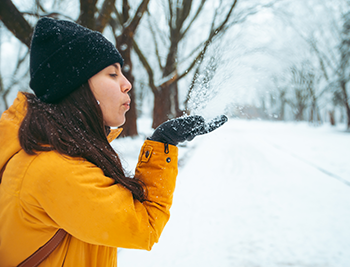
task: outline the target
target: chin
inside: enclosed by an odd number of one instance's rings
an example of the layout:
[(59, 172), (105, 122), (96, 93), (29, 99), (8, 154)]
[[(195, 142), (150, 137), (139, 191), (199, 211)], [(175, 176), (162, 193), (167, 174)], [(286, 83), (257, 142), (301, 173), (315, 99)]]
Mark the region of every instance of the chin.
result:
[(124, 125), (126, 121), (126, 119), (125, 119), (121, 122), (116, 123), (114, 127), (120, 127)]
[(105, 124), (108, 125), (110, 127), (119, 127), (125, 124), (126, 120), (125, 116), (122, 118), (120, 118), (115, 120), (111, 120), (107, 121), (106, 119)]

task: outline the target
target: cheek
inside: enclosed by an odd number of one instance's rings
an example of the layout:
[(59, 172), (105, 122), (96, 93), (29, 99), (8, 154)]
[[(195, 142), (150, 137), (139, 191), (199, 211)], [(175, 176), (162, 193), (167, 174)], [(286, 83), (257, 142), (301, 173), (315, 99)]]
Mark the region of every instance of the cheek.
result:
[(95, 79), (91, 81), (90, 86), (91, 90), (93, 93), (97, 101), (101, 102), (103, 101), (103, 95), (105, 95), (104, 91), (105, 85), (102, 79)]
[(101, 99), (100, 104), (104, 116), (109, 117), (114, 117), (121, 112), (121, 105), (122, 105), (120, 96), (116, 91), (111, 89), (112, 90), (106, 90), (105, 93)]
[(108, 82), (102, 82), (97, 85), (99, 86), (97, 90), (95, 90), (94, 94), (97, 100), (104, 106), (110, 106), (113, 101), (115, 101), (116, 97), (114, 96), (115, 94), (111, 86)]
[(120, 98), (118, 94), (116, 93), (111, 90), (106, 92), (104, 96), (104, 100), (107, 106), (109, 106), (110, 109), (116, 110), (119, 105)]

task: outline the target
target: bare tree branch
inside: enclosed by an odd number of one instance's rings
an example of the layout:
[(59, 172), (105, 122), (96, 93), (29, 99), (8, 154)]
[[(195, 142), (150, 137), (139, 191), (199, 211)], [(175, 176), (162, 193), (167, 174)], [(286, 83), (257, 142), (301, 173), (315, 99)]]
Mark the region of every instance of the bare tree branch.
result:
[(149, 80), (149, 85), (153, 93), (155, 93), (157, 92), (157, 88), (154, 83), (154, 75), (153, 71), (146, 58), (143, 54), (136, 42), (134, 39), (133, 44), (133, 46), (134, 50), (138, 56), (141, 62), (148, 74)]
[(114, 9), (115, 4), (115, 0), (105, 0), (103, 4), (96, 22), (95, 30), (96, 30), (102, 33), (104, 29), (108, 23), (111, 17), (111, 14)]
[[(328, 61), (328, 59), (324, 59), (324, 57), (317, 47), (316, 43), (315, 45), (315, 40), (310, 40), (310, 39), (307, 41), (312, 48), (316, 54), (319, 60), (320, 66), (323, 74), (327, 82), (329, 80), (329, 76), (324, 63), (325, 60)], [(328, 63), (329, 65), (329, 62)]]
[(202, 61), (211, 42), (210, 40), (213, 38), (209, 38), (204, 44), (204, 46), (203, 48), (192, 62), (188, 68), (180, 75), (179, 75), (175, 81), (177, 81), (181, 79), (187, 75), (193, 68), (195, 65)]
[(130, 6), (128, 0), (123, 0), (122, 9), (122, 18), (123, 18), (122, 22), (123, 24), (127, 22), (129, 19), (129, 14)]
[(215, 26), (215, 22), (218, 15), (218, 10), (221, 6), (222, 4), (222, 0), (221, 0), (219, 6), (219, 8), (215, 9), (215, 10), (212, 22), (210, 29), (210, 33), (211, 31), (212, 33)]
[(194, 21), (195, 21), (202, 10), (204, 5), (206, 1), (207, 0), (201, 0), (201, 2), (196, 12), (196, 13), (190, 22), (187, 27), (181, 34), (181, 39), (184, 38), (184, 37), (192, 25)]
[[(220, 33), (224, 30), (226, 30), (225, 26), (229, 20), (236, 5), (238, 1), (239, 0), (234, 0), (234, 1), (229, 11), (226, 16), (225, 20), (216, 28), (215, 29), (211, 29), (208, 39), (202, 45), (201, 43), (199, 47), (203, 46), (202, 50), (200, 51), (196, 57), (185, 71), (180, 75), (179, 76), (176, 70), (165, 77), (161, 80), (166, 80), (159, 87), (169, 86), (171, 84), (178, 81), (184, 77), (202, 60), (203, 60), (205, 54), (209, 46), (215, 37), (218, 37), (219, 33)], [(152, 77), (149, 77), (153, 84), (154, 88), (158, 88), (154, 85), (153, 71), (152, 71), (150, 66), (143, 55), (138, 53), (135, 48), (136, 53), (138, 54), (141, 61), (145, 68), (146, 68), (148, 75), (152, 75)], [(169, 6), (170, 4), (170, 0), (169, 1)], [(198, 48), (194, 49), (197, 50)]]
[(128, 26), (129, 30), (134, 33), (141, 20), (143, 14), (146, 10), (149, 2), (151, 0), (143, 0), (140, 4), (132, 20)]
[(77, 22), (83, 26), (88, 28), (90, 29), (94, 29), (95, 25), (95, 20), (94, 15), (96, 11), (96, 6), (97, 0), (80, 0), (80, 15)]
[(176, 75), (176, 79), (172, 79), (172, 82), (176, 82), (183, 78), (184, 77), (192, 70), (195, 65), (202, 61), (209, 46), (212, 41), (218, 36), (220, 32), (221, 34), (224, 28), (225, 30), (225, 26), (229, 20), (236, 5), (238, 1), (239, 0), (235, 0), (226, 16), (225, 20), (216, 28), (210, 32), (208, 39), (204, 42), (204, 44), (203, 48), (189, 66), (182, 74), (178, 75)]
[(113, 8), (119, 22), (123, 27), (123, 34), (129, 37), (133, 37), (134, 34), (140, 22), (144, 12), (147, 10), (147, 7), (150, 0), (143, 0), (140, 4), (134, 15), (133, 19), (129, 22), (127, 20), (129, 19), (129, 15), (127, 11), (128, 5), (127, 1), (123, 1), (123, 14), (120, 13), (114, 5), (114, 8)]
[[(35, 12), (34, 16), (38, 18), (40, 17), (39, 13), (41, 13), (38, 11), (42, 11), (40, 12), (45, 14), (48, 13), (44, 8), (43, 5), (42, 5), (40, 0), (35, 0), (34, 3), (35, 1), (35, 6), (34, 4), (35, 9), (34, 14)], [(24, 12), (21, 13), (24, 14)]]
[(177, 71), (175, 71), (172, 77), (161, 84), (159, 86), (160, 88), (164, 88), (168, 87), (176, 81), (180, 80), (178, 78), (178, 76)]
[(155, 31), (154, 32), (153, 26), (150, 20), (150, 18), (148, 15), (148, 20), (149, 28), (151, 32), (155, 47), (155, 53), (157, 58), (158, 64), (160, 69), (164, 69), (163, 68), (160, 55), (159, 53), (158, 44)]
[(180, 5), (177, 5), (177, 10), (176, 29), (179, 33), (180, 35), (180, 32), (186, 19), (188, 18), (190, 11), (192, 7), (192, 0), (186, 0), (182, 2), (182, 6), (180, 9)]
[(39, 18), (44, 17), (48, 17), (56, 19), (63, 18), (65, 18), (72, 21), (75, 20), (69, 16), (66, 15), (58, 12), (52, 12), (41, 15), (38, 15), (38, 13), (28, 12), (26, 11), (21, 13), (24, 15), (28, 15)]
[(213, 37), (223, 30), (225, 26), (228, 22), (234, 9), (235, 8), (238, 1), (239, 0), (234, 0), (234, 1), (229, 11), (226, 16), (225, 20), (222, 22), (220, 26), (216, 28), (212, 34), (213, 35), (209, 37), (209, 39), (213, 39)]
[(171, 0), (168, 0), (168, 4), (169, 16), (169, 22), (168, 20), (169, 29), (172, 29), (173, 27), (173, 18), (174, 16), (173, 11), (172, 4)]
[(156, 29), (155, 33), (158, 33), (158, 37), (161, 41), (163, 45), (165, 45), (169, 42), (166, 42), (170, 39), (169, 38), (168, 34), (161, 30), (158, 26), (157, 22), (155, 22), (148, 9), (147, 8), (147, 12), (148, 18), (151, 23), (153, 27), (154, 28)]
[[(117, 17), (117, 20), (119, 21), (119, 25), (120, 23), (123, 27), (123, 18), (122, 16), (115, 6), (114, 6), (113, 10)], [(112, 28), (116, 29), (116, 24), (110, 25), (112, 26)], [(115, 30), (112, 31), (115, 32)]]
[(12, 2), (11, 0), (1, 0), (0, 3), (0, 19), (4, 24), (14, 35), (16, 37), (29, 48), (30, 46), (33, 29), (26, 20), (21, 13)]

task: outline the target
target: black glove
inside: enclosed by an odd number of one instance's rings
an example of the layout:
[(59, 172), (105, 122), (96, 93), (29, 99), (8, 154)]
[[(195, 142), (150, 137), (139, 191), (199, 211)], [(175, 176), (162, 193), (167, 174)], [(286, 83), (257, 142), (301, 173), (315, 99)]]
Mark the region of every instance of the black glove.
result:
[(216, 129), (221, 126), (228, 121), (228, 118), (224, 115), (217, 117), (210, 121), (211, 122), (206, 123), (203, 117), (198, 115), (182, 117), (170, 120), (164, 123), (157, 127), (153, 134), (149, 139), (150, 140), (156, 141), (169, 144), (176, 146), (179, 142), (190, 141), (198, 135), (202, 135), (210, 132)]

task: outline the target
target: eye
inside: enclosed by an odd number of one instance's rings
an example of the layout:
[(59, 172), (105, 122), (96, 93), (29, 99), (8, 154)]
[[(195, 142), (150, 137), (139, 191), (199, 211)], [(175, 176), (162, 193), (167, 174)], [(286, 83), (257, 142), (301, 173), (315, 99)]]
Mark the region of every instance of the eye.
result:
[(116, 73), (113, 73), (109, 74), (110, 76), (114, 78), (118, 76)]

